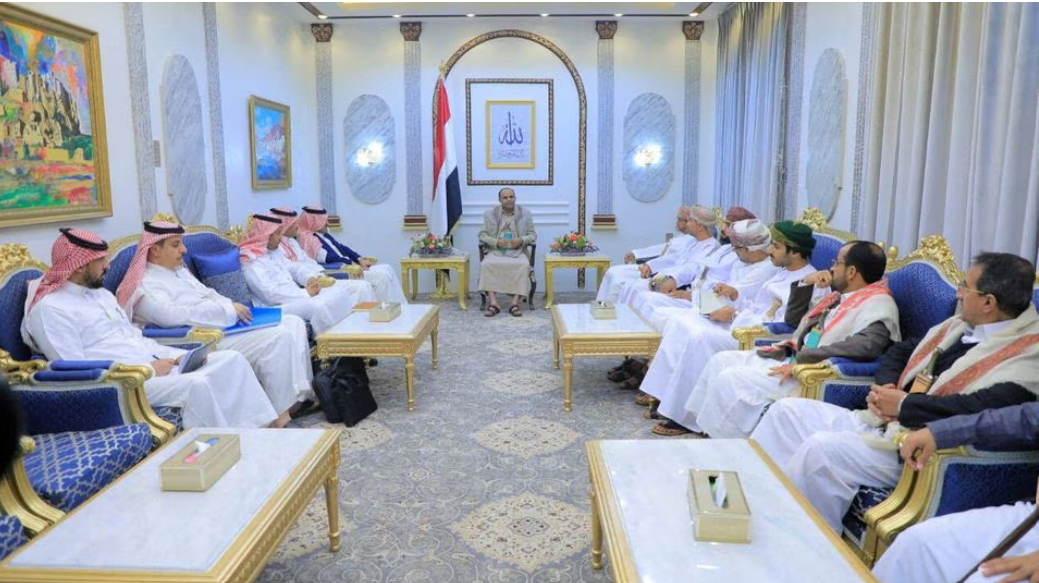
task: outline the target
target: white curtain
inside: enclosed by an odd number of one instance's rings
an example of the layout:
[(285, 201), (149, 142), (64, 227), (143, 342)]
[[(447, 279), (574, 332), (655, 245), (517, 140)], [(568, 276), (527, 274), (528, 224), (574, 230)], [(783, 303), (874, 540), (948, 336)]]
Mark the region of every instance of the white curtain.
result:
[(864, 158), (861, 237), (898, 244), (905, 252), (915, 248), (922, 235), (941, 234), (947, 238), (957, 259), (964, 267), (973, 255), (982, 250), (1013, 252), (1036, 262), (1039, 246), (1039, 4), (920, 4), (894, 3), (880, 8), (875, 96), (867, 121), (869, 131)]
[(719, 17), (716, 125), (716, 202), (723, 208), (736, 204), (746, 207), (763, 220), (770, 221), (781, 215), (783, 206), (781, 187), (785, 79), (788, 23), (791, 16), (791, 5), (780, 3), (740, 3), (733, 6)]

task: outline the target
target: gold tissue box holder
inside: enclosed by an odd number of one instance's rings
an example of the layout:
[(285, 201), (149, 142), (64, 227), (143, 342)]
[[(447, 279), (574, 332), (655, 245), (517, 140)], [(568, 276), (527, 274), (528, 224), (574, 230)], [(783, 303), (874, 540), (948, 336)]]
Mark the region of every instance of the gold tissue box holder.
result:
[[(689, 485), (688, 494), (693, 523), (693, 534), (696, 541), (746, 543), (750, 543), (750, 513), (737, 472), (693, 469), (689, 473)], [(721, 506), (717, 505), (716, 498), (719, 477), (723, 479), (725, 498)]]
[(615, 303), (608, 301), (591, 301), (590, 307), (593, 318), (598, 319), (617, 319)]
[(401, 303), (380, 303), (369, 311), (369, 321), (374, 322), (388, 322), (398, 317), (401, 313)]
[[(240, 459), (241, 455), (239, 436), (231, 434), (201, 434), (160, 465), (161, 489), (165, 491), (205, 491), (221, 477)], [(195, 441), (207, 442), (212, 439), (218, 440), (190, 463), (185, 463), (185, 459), (196, 451)]]

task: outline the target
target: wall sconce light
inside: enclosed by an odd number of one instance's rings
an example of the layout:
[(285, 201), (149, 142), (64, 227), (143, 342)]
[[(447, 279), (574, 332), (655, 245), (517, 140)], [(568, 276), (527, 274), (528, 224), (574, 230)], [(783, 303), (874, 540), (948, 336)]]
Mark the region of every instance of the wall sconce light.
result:
[(662, 157), (661, 147), (656, 144), (647, 144), (636, 151), (634, 157), (634, 163), (640, 166), (647, 167), (658, 164)]
[(366, 146), (358, 150), (355, 158), (357, 165), (365, 168), (377, 165), (383, 161), (384, 157), (384, 153), (383, 144), (379, 142), (371, 142)]

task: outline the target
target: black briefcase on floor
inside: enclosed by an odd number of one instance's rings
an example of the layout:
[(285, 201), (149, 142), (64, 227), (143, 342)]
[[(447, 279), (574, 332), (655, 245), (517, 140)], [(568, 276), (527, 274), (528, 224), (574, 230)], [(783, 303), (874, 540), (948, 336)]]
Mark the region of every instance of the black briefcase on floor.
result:
[(371, 392), (363, 359), (354, 357), (344, 357), (332, 360), (329, 367), (319, 370), (314, 377), (313, 388), (329, 422), (335, 423), (342, 422), (348, 427), (352, 427), (376, 410), (377, 405)]

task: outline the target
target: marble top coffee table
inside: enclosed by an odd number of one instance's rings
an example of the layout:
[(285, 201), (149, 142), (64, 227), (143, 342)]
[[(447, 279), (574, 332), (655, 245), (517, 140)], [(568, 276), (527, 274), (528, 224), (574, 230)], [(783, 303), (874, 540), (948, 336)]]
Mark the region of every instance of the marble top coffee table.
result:
[(374, 357), (399, 357), (405, 360), (407, 408), (411, 412), (415, 406), (414, 383), (414, 356), (427, 337), (431, 337), (432, 369), (438, 369), (438, 339), (439, 307), (434, 305), (407, 304), (401, 306), (401, 315), (389, 322), (370, 322), (368, 311), (356, 311), (322, 334), (317, 336), (317, 357), (324, 360), (345, 356)]
[[(682, 583), (791, 582), (822, 581), (832, 582), (875, 581), (870, 573), (766, 455), (752, 440), (670, 440), (590, 441), (586, 443), (592, 492), (592, 568), (601, 569), (604, 534), (614, 583)], [(688, 469), (737, 471), (751, 515), (749, 544), (704, 542), (695, 540), (688, 500)]]
[(590, 304), (559, 304), (552, 306), (553, 338), (553, 367), (559, 369), (561, 351), (562, 355), (564, 378), (564, 410), (571, 411), (573, 357), (593, 356), (645, 356), (651, 360), (661, 342), (661, 335), (649, 326), (640, 316), (625, 305), (616, 306), (616, 319), (604, 320), (592, 318)]
[[(339, 550), (338, 468), (340, 431), (320, 429), (195, 429), (185, 432), (0, 563), (0, 582), (103, 582), (110, 583), (169, 582), (214, 583), (254, 580), (321, 485), (325, 487), (331, 551)], [(239, 461), (205, 492), (162, 492), (158, 467), (200, 433), (238, 434), (242, 453)]]

